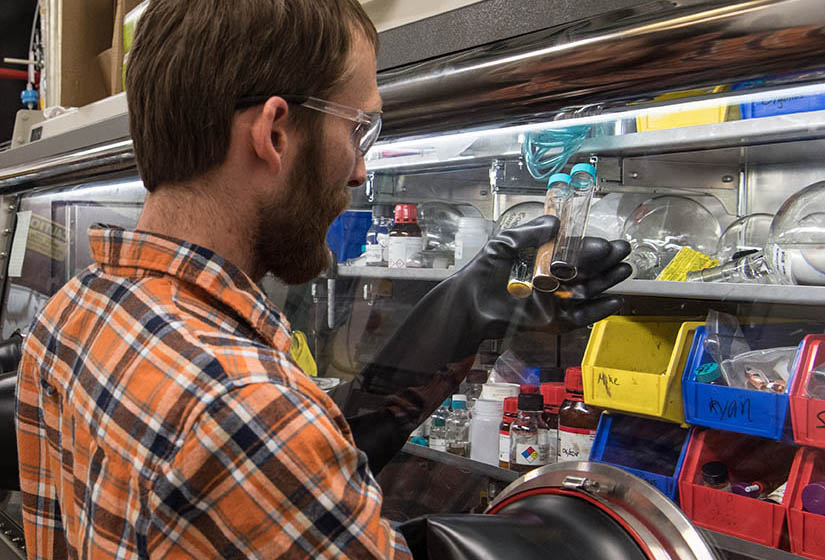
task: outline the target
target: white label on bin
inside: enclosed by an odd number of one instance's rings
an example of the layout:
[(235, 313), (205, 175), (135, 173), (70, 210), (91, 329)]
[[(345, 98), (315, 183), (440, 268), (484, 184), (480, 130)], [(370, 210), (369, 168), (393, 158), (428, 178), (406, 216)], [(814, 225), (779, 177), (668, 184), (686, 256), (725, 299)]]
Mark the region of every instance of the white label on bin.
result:
[(587, 461), (595, 439), (596, 431), (583, 429), (564, 427), (560, 426), (558, 430), (559, 435), (558, 458), (558, 462), (567, 461)]

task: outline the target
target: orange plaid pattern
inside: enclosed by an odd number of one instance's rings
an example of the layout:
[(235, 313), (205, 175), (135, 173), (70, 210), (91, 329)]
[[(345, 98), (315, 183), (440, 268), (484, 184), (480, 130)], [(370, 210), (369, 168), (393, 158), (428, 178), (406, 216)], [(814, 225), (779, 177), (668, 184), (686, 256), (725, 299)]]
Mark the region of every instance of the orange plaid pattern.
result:
[(382, 493), (368, 468), (366, 456), (355, 447), (348, 424), (334, 403), (289, 360), (290, 326), (250, 279), (234, 266), (204, 248), (153, 234), (96, 226), (89, 230), (94, 264), (65, 285), (38, 316), (26, 341), (18, 377), (17, 426), (27, 552), (30, 559), (85, 558), (410, 558), (404, 540), (380, 517)]

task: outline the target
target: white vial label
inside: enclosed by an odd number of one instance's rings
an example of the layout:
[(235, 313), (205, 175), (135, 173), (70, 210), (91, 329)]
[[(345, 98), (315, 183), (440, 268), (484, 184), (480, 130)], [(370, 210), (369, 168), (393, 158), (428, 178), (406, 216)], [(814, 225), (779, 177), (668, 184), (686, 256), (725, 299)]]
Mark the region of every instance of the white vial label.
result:
[(429, 440), (429, 448), (439, 451), (446, 452), (446, 439), (442, 438), (433, 437), (431, 436)]
[(503, 434), (499, 433), (499, 462), (509, 463), (510, 459), (510, 434)]
[(378, 264), (382, 262), (382, 249), (380, 245), (376, 244), (371, 244), (366, 246), (366, 264)]

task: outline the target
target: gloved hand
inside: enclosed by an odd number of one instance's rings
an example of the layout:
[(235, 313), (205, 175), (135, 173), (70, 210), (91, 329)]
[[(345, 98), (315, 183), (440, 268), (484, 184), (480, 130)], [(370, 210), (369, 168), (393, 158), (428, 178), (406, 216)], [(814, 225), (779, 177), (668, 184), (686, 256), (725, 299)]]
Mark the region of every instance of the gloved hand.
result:
[(362, 371), (362, 393), (367, 393), (376, 410), (364, 414), (362, 405), (357, 414), (348, 417), (357, 445), (368, 454), (373, 472), (378, 472), (401, 448), (409, 435), (458, 385), (470, 367), (479, 344), (486, 339), (502, 338), (508, 330), (538, 330), (555, 333), (561, 333), (591, 324), (618, 311), (623, 301), (618, 296), (600, 297), (601, 292), (630, 277), (631, 267), (621, 262), (631, 251), (627, 242), (588, 238), (584, 239), (576, 280), (563, 282), (559, 292), (568, 292), (572, 297), (564, 298), (535, 291), (530, 298), (516, 299), (505, 290), (512, 265), (520, 250), (538, 247), (555, 237), (559, 222), (555, 217), (543, 216), (522, 226), (504, 231), (490, 240), (479, 254), (465, 267), (438, 285), (421, 300), (371, 364)]

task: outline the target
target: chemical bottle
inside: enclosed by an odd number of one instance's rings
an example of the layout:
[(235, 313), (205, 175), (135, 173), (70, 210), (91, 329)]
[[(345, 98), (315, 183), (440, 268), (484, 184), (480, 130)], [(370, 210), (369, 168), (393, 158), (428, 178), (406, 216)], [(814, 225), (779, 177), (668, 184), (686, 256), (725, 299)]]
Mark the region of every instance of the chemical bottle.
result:
[(566, 395), (559, 412), (559, 423), (558, 428), (559, 434), (558, 461), (587, 461), (595, 439), (596, 432), (601, 415), (602, 409), (594, 406), (585, 404), (583, 397), (583, 388), (581, 367), (570, 367), (565, 371), (565, 383)]
[(499, 426), (503, 411), (503, 401), (478, 399), (473, 410), (470, 431), (470, 457), (474, 460), (489, 464), (497, 467), (499, 460), (498, 456), (499, 446)]
[(407, 268), (417, 266), (416, 257), (423, 249), (423, 241), (422, 232), (418, 224), (417, 213), (417, 208), (415, 204), (398, 204), (395, 208), (395, 222), (389, 233), (388, 268)]
[(461, 394), (457, 394), (452, 396), (452, 411), (448, 417), (446, 424), (447, 426), (447, 451), (453, 454), (468, 457), (470, 456), (469, 449), (470, 445), (469, 438), (470, 417), (467, 408), (467, 400), (465, 395)]
[(375, 205), (373, 209), (372, 224), (367, 233), (365, 251), (367, 266), (387, 266), (390, 221), (386, 213), (389, 208), (385, 205)]
[(541, 393), (543, 397), (543, 412), (542, 417), (548, 428), (548, 463), (552, 464), (556, 462), (558, 458), (558, 430), (559, 412), (566, 395), (564, 383), (554, 382), (541, 383)]
[(441, 406), (435, 411), (431, 417), (431, 425), (429, 437), (429, 447), (438, 451), (446, 452), (447, 433), (446, 422), (450, 412), (451, 399), (447, 398), (443, 402)]
[(729, 472), (726, 464), (719, 461), (713, 461), (702, 464), (701, 470), (703, 485), (707, 487), (723, 491), (731, 491), (732, 487), (729, 478)]
[(518, 408), (518, 397), (506, 397), (503, 401), (503, 413), (499, 427), (499, 468), (509, 469), (510, 463), (510, 439), (512, 422), (517, 418)]
[(489, 236), (489, 222), (483, 218), (477, 217), (461, 217), (458, 222), (458, 229), (455, 235), (455, 240), (454, 261), (456, 270), (462, 268), (473, 259), (478, 252), (483, 248), (487, 241)]
[(540, 394), (536, 393), (519, 394), (518, 401), (518, 416), (511, 426), (510, 445), (510, 470), (523, 473), (545, 464), (547, 460), (548, 448), (542, 444), (546, 442), (548, 429), (542, 418), (543, 406), (543, 400)]

